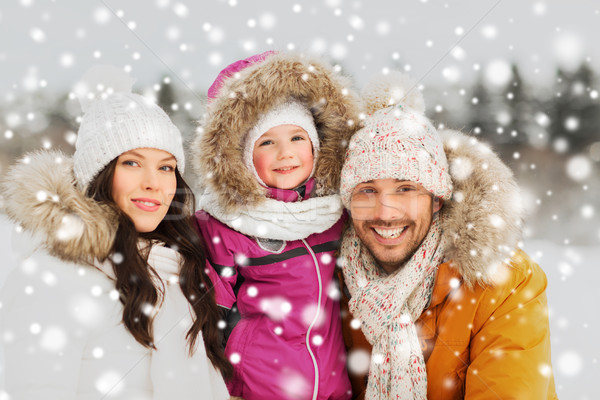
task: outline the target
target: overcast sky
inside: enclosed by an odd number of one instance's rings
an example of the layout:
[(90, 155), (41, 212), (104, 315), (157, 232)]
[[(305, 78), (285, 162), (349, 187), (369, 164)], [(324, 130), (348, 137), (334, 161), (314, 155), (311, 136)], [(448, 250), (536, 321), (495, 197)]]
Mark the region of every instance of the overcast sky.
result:
[(359, 88), (370, 77), (386, 68), (404, 68), (426, 85), (469, 84), (479, 68), (498, 84), (506, 80), (507, 62), (518, 61), (525, 77), (540, 85), (551, 85), (557, 64), (572, 68), (587, 59), (599, 71), (600, 48), (595, 41), (600, 34), (600, 2), (588, 0), (474, 0), (470, 1), (408, 0), (321, 0), (317, 1), (295, 0), (262, 1), (250, 0), (2, 0), (0, 7), (0, 103), (25, 93), (40, 90), (53, 93), (70, 89), (89, 67), (98, 64), (111, 64), (129, 69), (140, 85), (149, 85), (157, 81), (163, 72), (169, 73), (174, 81), (200, 94), (204, 93), (220, 69), (238, 59), (270, 49), (291, 49), (320, 53), (341, 64), (355, 79)]

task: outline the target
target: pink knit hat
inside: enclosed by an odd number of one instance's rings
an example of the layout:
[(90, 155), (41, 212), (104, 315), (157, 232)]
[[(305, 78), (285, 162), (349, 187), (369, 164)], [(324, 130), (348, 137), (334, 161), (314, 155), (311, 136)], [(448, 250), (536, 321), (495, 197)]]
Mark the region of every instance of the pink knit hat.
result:
[(350, 141), (342, 170), (340, 193), (346, 209), (350, 207), (351, 193), (358, 184), (371, 180), (391, 178), (412, 181), (420, 184), (437, 197), (444, 199), (450, 199), (452, 192), (451, 178), (448, 171), (448, 164), (441, 139), (436, 130), (424, 114), (425, 107), (423, 98), (416, 86), (408, 77), (400, 73), (393, 72), (370, 83), (363, 92), (363, 98), (369, 114), (364, 121), (364, 127), (355, 134)]

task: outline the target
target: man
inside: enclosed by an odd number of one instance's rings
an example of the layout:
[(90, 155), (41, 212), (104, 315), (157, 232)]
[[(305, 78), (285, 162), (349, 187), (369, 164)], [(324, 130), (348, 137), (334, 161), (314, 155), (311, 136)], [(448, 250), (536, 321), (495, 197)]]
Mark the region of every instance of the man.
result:
[[(350, 213), (351, 221), (344, 235), (340, 252), (344, 287), (348, 308), (344, 336), (349, 349), (348, 360), (355, 397), (373, 399), (556, 399), (551, 363), (545, 274), (527, 255), (516, 247), (520, 237), (521, 208), (518, 188), (510, 171), (489, 149), (475, 140), (457, 132), (445, 131), (443, 140), (425, 116), (423, 98), (404, 76), (392, 74), (371, 85), (364, 95), (368, 113), (363, 128), (351, 139), (342, 171), (341, 186), (342, 201)], [(366, 367), (359, 364), (364, 351), (370, 351), (370, 361)]]

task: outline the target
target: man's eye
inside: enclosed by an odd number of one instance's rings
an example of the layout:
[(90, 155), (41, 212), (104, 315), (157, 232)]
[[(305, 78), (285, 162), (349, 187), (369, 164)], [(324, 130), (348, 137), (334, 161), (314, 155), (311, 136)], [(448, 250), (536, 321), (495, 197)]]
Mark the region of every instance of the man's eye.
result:
[(375, 193), (375, 190), (371, 188), (363, 188), (365, 189), (361, 189), (360, 188), (359, 193), (370, 194)]

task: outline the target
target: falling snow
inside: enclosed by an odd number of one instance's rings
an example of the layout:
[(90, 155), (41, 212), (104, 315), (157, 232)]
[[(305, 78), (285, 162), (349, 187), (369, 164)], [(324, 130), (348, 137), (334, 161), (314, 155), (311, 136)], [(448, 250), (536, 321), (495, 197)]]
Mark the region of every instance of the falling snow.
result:
[[(599, 398), (600, 392), (592, 383), (599, 374), (597, 347), (592, 338), (600, 336), (598, 317), (582, 310), (600, 302), (592, 283), (599, 280), (593, 261), (600, 259), (600, 215), (597, 200), (600, 196), (600, 139), (596, 136), (582, 147), (576, 141), (589, 131), (589, 116), (578, 112), (584, 104), (599, 104), (599, 53), (594, 43), (600, 12), (591, 2), (555, 2), (536, 0), (522, 7), (504, 4), (476, 25), (463, 16), (482, 17), (489, 9), (445, 2), (417, 1), (398, 6), (374, 4), (364, 1), (324, 0), (320, 2), (245, 2), (238, 0), (217, 0), (198, 6), (190, 1), (164, 0), (123, 4), (111, 10), (102, 4), (82, 2), (72, 11), (80, 17), (67, 19), (57, 9), (61, 2), (22, 0), (0, 6), (1, 24), (14, 20), (21, 25), (0, 47), (0, 64), (4, 73), (0, 88), (0, 176), (20, 153), (41, 148), (74, 151), (81, 112), (77, 99), (68, 95), (76, 80), (89, 66), (100, 63), (115, 64), (137, 77), (135, 90), (160, 98), (164, 73), (170, 75), (178, 98), (166, 104), (176, 123), (187, 134), (194, 132), (188, 121), (201, 119), (205, 100), (202, 96), (220, 69), (241, 57), (270, 49), (310, 51), (339, 63), (338, 72), (350, 75), (360, 89), (373, 74), (398, 69), (412, 73), (424, 85), (429, 114), (439, 126), (469, 130), (491, 144), (511, 166), (522, 186), (526, 218), (524, 247), (547, 272), (553, 363), (559, 398)], [(85, 325), (93, 324), (99, 311), (93, 301), (106, 295), (117, 305), (120, 293), (93, 286), (70, 306), (69, 315)], [(43, 351), (61, 351), (71, 334), (62, 327), (39, 321), (30, 322), (26, 329), (38, 338)], [(26, 274), (39, 274), (41, 287), (30, 285), (19, 289), (28, 296), (61, 284), (59, 277), (29, 258), (19, 266)], [(82, 234), (81, 220), (67, 215), (54, 235), (61, 241)], [(276, 318), (284, 319), (292, 310), (286, 298), (263, 299), (262, 307)], [(280, 384), (288, 386), (291, 394), (302, 397), (308, 384), (293, 371), (287, 371)], [(15, 247), (11, 238), (15, 229), (0, 215), (1, 254), (11, 254)], [(491, 126), (468, 127), (474, 108), (491, 104), (491, 112), (484, 118)], [(348, 355), (349, 368), (363, 372), (368, 366), (368, 354), (356, 353)], [(108, 371), (94, 383), (101, 394), (118, 381), (114, 371)], [(590, 83), (568, 78), (585, 64), (596, 75)], [(550, 104), (561, 99), (578, 105), (559, 113)], [(307, 324), (317, 313), (315, 305), (298, 310)], [(474, 166), (452, 164), (459, 176), (469, 177)], [(497, 215), (489, 215), (489, 224), (499, 229), (507, 222)], [(332, 299), (339, 299), (340, 290), (333, 284), (323, 292)], [(488, 92), (475, 94), (471, 89), (479, 77)], [(518, 92), (521, 87), (534, 99), (523, 106)], [(514, 111), (523, 108), (528, 116), (521, 127), (511, 126), (522, 119)], [(38, 202), (54, 201), (54, 193), (37, 193)], [(90, 357), (103, 358), (108, 350), (96, 346)], [(259, 289), (249, 285), (246, 295), (261, 299)], [(515, 86), (514, 62), (523, 80), (520, 87)], [(539, 365), (538, 372), (549, 375), (550, 365)], [(11, 268), (0, 268), (0, 283)], [(117, 253), (112, 260), (120, 264), (124, 258)], [(224, 269), (223, 276), (231, 276), (236, 271)], [(455, 192), (454, 198), (458, 203), (464, 194)], [(360, 329), (360, 321), (354, 320), (353, 329)], [(284, 333), (281, 326), (274, 328), (277, 335)], [(509, 101), (520, 105), (509, 110)], [(323, 255), (319, 262), (333, 262)], [(324, 338), (312, 337), (315, 345)], [(15, 340), (9, 333), (2, 340)], [(421, 23), (424, 14), (431, 23)], [(241, 266), (246, 256), (238, 255)], [(564, 74), (558, 79), (558, 67)]]

